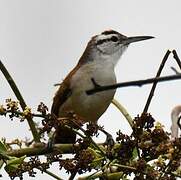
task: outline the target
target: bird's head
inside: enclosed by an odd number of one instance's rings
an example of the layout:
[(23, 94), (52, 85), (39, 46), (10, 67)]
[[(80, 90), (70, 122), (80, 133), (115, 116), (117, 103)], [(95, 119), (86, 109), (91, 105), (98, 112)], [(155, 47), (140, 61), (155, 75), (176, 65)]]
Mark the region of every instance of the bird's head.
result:
[(124, 51), (131, 43), (145, 40), (153, 38), (152, 36), (138, 36), (128, 37), (116, 31), (112, 30), (107, 30), (98, 35), (94, 36), (91, 41), (93, 41), (94, 45), (98, 50), (104, 54), (113, 54), (118, 51)]
[(154, 38), (151, 36), (138, 36), (128, 37), (116, 31), (112, 30), (109, 30), (105, 31), (100, 34), (93, 36), (91, 40), (89, 42), (85, 51), (83, 55), (84, 63), (86, 59), (92, 61), (93, 61), (96, 59), (101, 59), (101, 57), (105, 57), (108, 59), (112, 59), (116, 62), (113, 64), (117, 64), (116, 63), (120, 57), (131, 43), (132, 43), (149, 39)]

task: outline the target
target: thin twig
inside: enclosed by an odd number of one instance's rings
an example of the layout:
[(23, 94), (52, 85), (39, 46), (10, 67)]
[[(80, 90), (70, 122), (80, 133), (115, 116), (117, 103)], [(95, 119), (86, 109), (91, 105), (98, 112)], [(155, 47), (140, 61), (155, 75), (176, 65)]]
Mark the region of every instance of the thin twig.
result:
[[(90, 141), (91, 143), (96, 149), (100, 151), (103, 156), (105, 156), (106, 155), (102, 149), (96, 144), (98, 143), (95, 143), (93, 139), (89, 136), (86, 136)], [(77, 125), (79, 124), (74, 121), (70, 121), (73, 123), (80, 128), (78, 129), (80, 130), (86, 135), (86, 131), (79, 125)], [(74, 129), (69, 127), (69, 126), (66, 125), (64, 126), (70, 129), (80, 136), (80, 137), (85, 138), (84, 136)]]
[(58, 83), (54, 84), (54, 86), (60, 86), (61, 84), (62, 83)]
[[(47, 115), (40, 114), (32, 113), (31, 112), (31, 116), (34, 117), (47, 118)], [(24, 113), (18, 110), (14, 110), (13, 113), (17, 114), (18, 115), (24, 115)], [(13, 112), (10, 110), (6, 110), (5, 113), (11, 113)]]
[(171, 68), (175, 73), (176, 74), (180, 74), (179, 70), (178, 72), (177, 69), (175, 67), (171, 66)]
[[(44, 170), (42, 171), (54, 178), (58, 180), (63, 180), (63, 179), (59, 177), (55, 174), (47, 170)], [(38, 168), (41, 172), (42, 170), (42, 169), (37, 167), (37, 170)]]
[(181, 115), (178, 119), (177, 124), (180, 130), (181, 130), (181, 122), (180, 124), (181, 120)]
[(131, 127), (132, 129), (133, 125), (133, 120), (130, 115), (124, 107), (115, 99), (112, 100), (112, 104), (114, 104), (123, 115), (124, 116)]
[[(49, 151), (46, 146), (47, 145), (41, 145), (43, 146), (33, 147), (23, 148), (19, 149), (9, 150), (5, 153), (3, 154), (10, 156), (21, 157), (25, 155), (28, 157), (33, 156), (40, 155), (44, 155), (48, 153), (49, 153)], [(63, 154), (72, 154), (74, 153), (74, 149), (80, 145), (77, 144), (54, 144), (52, 148), (54, 149), (50, 152), (57, 152), (57, 151)], [(102, 148), (104, 145), (104, 143), (97, 143), (97, 147), (98, 146)]]
[[(164, 173), (165, 175), (168, 170), (170, 165), (172, 164), (173, 160), (174, 159), (170, 159), (168, 163), (166, 164), (168, 165), (166, 165), (160, 169), (160, 172), (163, 172), (159, 174), (161, 175), (158, 177), (158, 180), (161, 180), (164, 175)], [(173, 157), (172, 156), (172, 158), (173, 158)]]
[(111, 163), (111, 166), (115, 166), (119, 167), (123, 169), (127, 169), (130, 170), (134, 171), (138, 170), (134, 167), (120, 164), (115, 163)]
[(74, 133), (78, 135), (82, 138), (84, 139), (86, 137), (83, 135), (75, 129), (70, 127), (71, 126), (65, 125), (66, 128), (71, 129)]
[(91, 180), (95, 179), (99, 177), (103, 174), (102, 170), (97, 170), (96, 172), (92, 173), (92, 174), (87, 176), (79, 177), (79, 180)]
[(181, 62), (175, 49), (174, 51), (173, 49), (172, 54), (173, 52), (173, 56), (177, 63), (180, 69), (181, 69)]
[[(77, 134), (84, 139), (85, 138), (87, 137), (92, 145), (98, 150), (99, 150), (102, 155), (105, 156), (106, 156), (106, 155), (102, 149), (98, 146), (90, 136), (85, 136), (85, 137), (77, 131), (75, 129), (71, 128), (72, 131)], [(79, 125), (75, 121), (71, 121), (76, 125), (77, 125), (82, 132), (86, 135), (86, 131)], [(72, 172), (69, 178), (69, 180), (73, 180), (75, 177), (77, 173), (77, 171), (73, 172)], [(65, 127), (70, 128), (70, 127), (65, 125)]]
[(69, 180), (74, 180), (75, 176), (76, 176), (77, 172), (72, 172), (69, 178)]
[(90, 89), (92, 90), (88, 90), (85, 92), (89, 95), (99, 92), (113, 89), (125, 87), (134, 86), (140, 86), (138, 87), (149, 84), (156, 82), (162, 82), (166, 81), (175, 80), (181, 79), (181, 74), (178, 75), (173, 75), (160, 77), (156, 78), (152, 78), (141, 80), (132, 81), (120, 83), (115, 84), (106, 86), (101, 86), (96, 88)]
[[(27, 106), (17, 86), (15, 82), (4, 65), (1, 60), (0, 62), (0, 69), (8, 82), (15, 95), (19, 101), (22, 109), (25, 110), (26, 106)], [(36, 129), (35, 124), (32, 119), (33, 118), (27, 118), (28, 123), (32, 134), (35, 142), (40, 142), (40, 137)]]
[(24, 110), (27, 105), (26, 104), (16, 84), (6, 68), (2, 62), (1, 60), (0, 63), (0, 69), (8, 82), (15, 95), (19, 101), (22, 108)]
[[(78, 178), (81, 180), (87, 180), (96, 179), (100, 177), (102, 177), (103, 173), (104, 175), (103, 169), (102, 171), (100, 170), (90, 175), (83, 177)], [(120, 164), (114, 163), (110, 163), (109, 166), (110, 167), (112, 166), (113, 167), (115, 166), (122, 169), (128, 170), (134, 172), (137, 170), (135, 167), (128, 166)], [(108, 177), (112, 175), (116, 175), (114, 176), (115, 178), (120, 176), (124, 173), (122, 171), (118, 172), (120, 171), (113, 173), (110, 172), (106, 174), (107, 176)]]
[[(156, 88), (156, 86), (158, 82), (156, 80), (153, 84), (149, 95), (145, 106), (143, 112), (144, 113), (146, 113), (147, 112), (152, 99), (154, 94), (154, 92)], [(166, 62), (171, 52), (172, 51), (168, 50), (167, 51), (161, 63), (157, 73), (156, 76), (156, 78), (160, 77), (161, 73)]]

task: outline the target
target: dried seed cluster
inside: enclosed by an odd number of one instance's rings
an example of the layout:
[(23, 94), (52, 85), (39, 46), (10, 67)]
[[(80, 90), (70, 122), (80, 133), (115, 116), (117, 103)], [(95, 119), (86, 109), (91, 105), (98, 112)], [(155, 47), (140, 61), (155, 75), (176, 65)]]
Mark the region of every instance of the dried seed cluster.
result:
[[(58, 162), (60, 170), (63, 168), (69, 173), (74, 174), (82, 174), (86, 172), (90, 172), (92, 169), (103, 173), (99, 176), (104, 179), (108, 179), (110, 174), (119, 173), (119, 178), (128, 178), (134, 174), (134, 180), (156, 180), (175, 180), (176, 178), (181, 176), (181, 137), (171, 141), (170, 135), (165, 131), (163, 126), (159, 123), (155, 123), (154, 119), (149, 113), (144, 113), (134, 119), (131, 135), (123, 134), (120, 129), (117, 134), (115, 147), (107, 148), (108, 146), (97, 148), (90, 138), (92, 136), (98, 136), (99, 130), (103, 130), (103, 128), (95, 124), (87, 124), (85, 129), (82, 128), (83, 120), (72, 112), (69, 111), (66, 118), (59, 118), (55, 117), (48, 112), (48, 108), (41, 102), (37, 109), (39, 114), (36, 115), (32, 113), (30, 108), (26, 107), (22, 113), (19, 109), (19, 103), (8, 99), (5, 105), (0, 105), (0, 115), (6, 116), (8, 114), (11, 119), (15, 117), (23, 120), (29, 117), (33, 117), (37, 116), (42, 118), (42, 123), (37, 126), (42, 138), (48, 133), (60, 126), (68, 126), (75, 129), (80, 129), (83, 136), (76, 141), (76, 145), (73, 146), (74, 157), (65, 160), (59, 152), (53, 152), (45, 156), (47, 160), (41, 161), (39, 156), (26, 158), (26, 162), (20, 163), (17, 168), (7, 171), (12, 180), (16, 177), (23, 179), (23, 173), (27, 172), (30, 176), (34, 177), (36, 175), (35, 168), (45, 172), (54, 162)], [(3, 142), (7, 145), (8, 150), (13, 150), (13, 146), (14, 144), (18, 145), (20, 149), (28, 144), (28, 143), (21, 140), (17, 140), (10, 143)], [(6, 161), (7, 157), (5, 159), (1, 153), (2, 160)]]

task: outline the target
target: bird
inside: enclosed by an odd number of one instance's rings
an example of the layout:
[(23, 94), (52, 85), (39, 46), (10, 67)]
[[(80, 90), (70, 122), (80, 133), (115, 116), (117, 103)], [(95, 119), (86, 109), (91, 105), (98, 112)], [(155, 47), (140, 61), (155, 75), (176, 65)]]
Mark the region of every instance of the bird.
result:
[[(151, 36), (138, 36), (128, 37), (114, 30), (106, 30), (101, 33), (92, 37), (88, 43), (84, 51), (77, 64), (69, 74), (65, 78), (60, 84), (59, 88), (55, 94), (53, 99), (53, 103), (51, 109), (51, 113), (58, 118), (62, 117), (66, 117), (69, 111), (73, 112), (81, 118), (85, 122), (91, 122), (96, 124), (98, 120), (101, 116), (104, 113), (111, 103), (115, 94), (116, 90), (111, 90), (100, 92), (90, 95), (85, 92), (95, 87), (95, 83), (100, 86), (104, 86), (116, 83), (115, 67), (117, 63), (122, 55), (126, 50), (130, 44), (136, 42), (150, 39), (155, 37)], [(55, 143), (67, 144), (70, 143), (75, 143), (76, 138), (76, 134), (69, 128), (65, 127), (58, 127), (55, 131)]]
[(179, 125), (178, 127), (180, 117), (181, 109), (181, 105), (178, 105), (174, 107), (171, 112), (171, 119), (172, 123), (171, 128), (171, 137), (174, 141), (174, 139), (179, 137)]

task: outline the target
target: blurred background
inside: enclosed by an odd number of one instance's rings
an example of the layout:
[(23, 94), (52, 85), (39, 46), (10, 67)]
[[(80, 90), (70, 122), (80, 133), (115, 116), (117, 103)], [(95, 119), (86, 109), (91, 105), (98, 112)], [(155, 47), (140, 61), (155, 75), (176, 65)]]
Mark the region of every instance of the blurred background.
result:
[[(129, 0), (125, 1), (117, 0), (108, 1), (102, 0), (60, 0), (25, 0), (0, 0), (0, 58), (9, 71), (16, 82), (27, 104), (35, 112), (39, 103), (43, 102), (50, 108), (52, 103), (52, 99), (57, 88), (53, 85), (62, 81), (70, 70), (75, 66), (84, 50), (87, 43), (93, 35), (98, 34), (107, 29), (113, 29), (127, 36), (144, 35), (149, 35), (157, 38), (137, 43), (130, 46), (127, 51), (122, 57), (116, 68), (118, 82), (142, 79), (154, 77), (161, 61), (168, 48), (171, 50), (176, 49), (181, 58), (181, 10), (180, 12), (181, 1), (177, 0), (173, 1), (156, 0), (148, 1), (141, 0), (133, 1)], [(170, 114), (173, 107), (181, 103), (180, 94), (181, 81), (177, 80), (158, 84), (148, 112), (150, 112), (155, 119), (163, 124), (168, 131), (170, 131)], [(147, 85), (140, 88), (136, 87), (122, 88), (118, 89), (115, 98), (125, 107), (133, 118), (142, 112), (148, 96), (151, 86)], [(119, 129), (124, 133), (130, 134), (131, 130), (125, 119), (112, 104), (99, 121), (99, 125), (104, 125), (105, 129), (115, 137), (116, 133)], [(8, 118), (0, 117), (1, 121), (0, 130), (0, 137), (7, 137), (7, 140), (18, 138), (32, 137), (26, 122), (20, 123), (15, 120), (11, 122)], [(16, 99), (8, 84), (2, 74), (0, 74), (0, 104), (4, 104), (6, 98)], [(171, 55), (163, 71), (162, 75), (170, 75), (175, 73), (169, 68), (173, 66), (178, 69), (176, 64)], [(58, 171), (58, 167), (53, 166), (52, 170), (66, 180), (67, 175)], [(37, 179), (51, 179), (51, 177), (38, 173)], [(103, 134), (94, 140), (101, 143), (105, 138)], [(7, 175), (2, 172), (4, 176), (2, 179), (9, 179)], [(26, 179), (31, 179), (28, 175)]]

